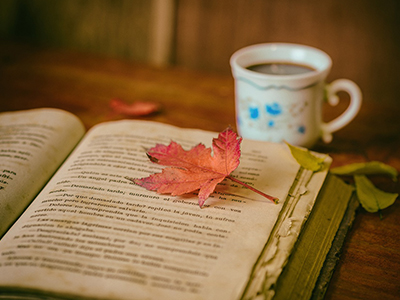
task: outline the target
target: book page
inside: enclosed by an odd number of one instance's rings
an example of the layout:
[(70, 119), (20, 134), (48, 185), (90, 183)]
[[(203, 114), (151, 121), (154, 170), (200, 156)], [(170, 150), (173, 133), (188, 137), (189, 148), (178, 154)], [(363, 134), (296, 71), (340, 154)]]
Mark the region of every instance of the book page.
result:
[(84, 134), (84, 127), (77, 117), (67, 112), (56, 109), (34, 109), (34, 110), (0, 113), (0, 238), (23, 211), (45, 184)]
[(0, 292), (17, 287), (28, 289), (39, 289), (52, 293), (114, 299), (236, 299), (240, 297), (252, 272), (252, 268), (268, 239), (299, 169), (286, 145), (243, 141), (241, 163), (233, 173), (237, 178), (281, 200), (277, 205), (256, 193), (227, 180), (221, 183), (200, 210), (196, 194), (174, 197), (147, 190), (132, 183), (126, 177), (142, 178), (161, 171), (162, 167), (149, 161), (145, 153), (147, 149), (158, 143), (168, 144), (172, 140), (181, 143), (186, 150), (201, 142), (210, 148), (212, 140), (217, 134), (198, 130), (180, 129), (172, 126), (143, 121), (118, 121), (98, 125), (90, 131), (22, 217), (5, 236), (0, 243)]

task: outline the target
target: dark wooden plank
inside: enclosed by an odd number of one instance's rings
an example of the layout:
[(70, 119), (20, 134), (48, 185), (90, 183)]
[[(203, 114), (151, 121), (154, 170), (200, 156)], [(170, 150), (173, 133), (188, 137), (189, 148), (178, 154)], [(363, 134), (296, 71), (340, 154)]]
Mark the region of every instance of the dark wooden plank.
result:
[(88, 0), (84, 1), (74, 0), (63, 1), (41, 0), (6, 0), (0, 4), (0, 8), (7, 17), (0, 24), (0, 36), (26, 41), (41, 45), (74, 49), (81, 51), (106, 54), (112, 56), (122, 57), (142, 61), (148, 61), (151, 33), (151, 9), (152, 1), (142, 0)]

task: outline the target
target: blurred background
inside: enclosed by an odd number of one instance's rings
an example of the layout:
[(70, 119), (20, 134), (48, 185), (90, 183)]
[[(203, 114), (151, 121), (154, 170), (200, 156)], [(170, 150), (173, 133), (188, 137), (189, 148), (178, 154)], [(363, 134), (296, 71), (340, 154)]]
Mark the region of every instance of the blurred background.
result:
[(165, 67), (174, 66), (208, 72), (230, 74), (229, 59), (232, 53), (238, 49), (251, 44), (266, 42), (288, 42), (305, 44), (322, 49), (332, 57), (334, 63), (328, 81), (340, 78), (348, 78), (358, 83), (363, 92), (365, 101), (398, 105), (398, 94), (400, 63), (400, 0), (212, 0), (10, 0), (0, 0), (0, 40), (26, 42), (40, 46), (69, 49), (76, 51), (95, 53)]

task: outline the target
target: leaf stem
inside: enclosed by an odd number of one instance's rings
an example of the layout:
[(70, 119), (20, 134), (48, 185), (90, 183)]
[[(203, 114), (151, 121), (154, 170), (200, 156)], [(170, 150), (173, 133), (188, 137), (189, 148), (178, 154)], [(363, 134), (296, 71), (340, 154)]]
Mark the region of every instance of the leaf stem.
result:
[(255, 192), (270, 200), (276, 204), (278, 203), (279, 199), (275, 197), (269, 195), (259, 190), (258, 190), (251, 186), (229, 175), (225, 177), (227, 178)]

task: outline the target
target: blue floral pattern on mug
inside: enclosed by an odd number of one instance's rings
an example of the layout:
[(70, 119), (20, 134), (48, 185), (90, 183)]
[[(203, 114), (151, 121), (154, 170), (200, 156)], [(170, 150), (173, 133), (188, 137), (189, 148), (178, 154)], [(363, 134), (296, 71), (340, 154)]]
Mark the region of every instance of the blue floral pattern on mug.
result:
[(249, 110), (250, 118), (254, 120), (254, 119), (258, 119), (259, 117), (259, 109), (256, 107), (249, 107)]
[(300, 125), (298, 128), (298, 132), (302, 134), (305, 134), (306, 130), (306, 127), (304, 125)]
[(274, 103), (266, 105), (266, 111), (269, 115), (276, 116), (282, 114), (283, 111), (281, 105), (275, 102)]
[(306, 126), (300, 122), (299, 123), (298, 117), (302, 115), (303, 112), (308, 105), (308, 101), (307, 100), (290, 103), (275, 101), (264, 103), (251, 97), (246, 97), (240, 101), (240, 112), (237, 117), (237, 121), (240, 126), (245, 126), (259, 130), (269, 130), (276, 133), (282, 130), (293, 130), (296, 134), (301, 135), (306, 134)]

